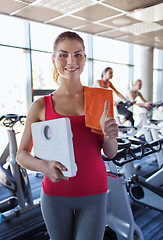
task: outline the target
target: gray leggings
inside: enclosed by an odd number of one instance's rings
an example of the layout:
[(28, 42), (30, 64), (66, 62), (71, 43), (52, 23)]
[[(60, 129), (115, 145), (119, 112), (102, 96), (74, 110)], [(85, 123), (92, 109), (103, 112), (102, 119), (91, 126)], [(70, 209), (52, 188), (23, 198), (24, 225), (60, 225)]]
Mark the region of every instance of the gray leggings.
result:
[(104, 233), (105, 229), (106, 218), (107, 204), (107, 193), (95, 195), (80, 197), (67, 197), (47, 196), (42, 190), (41, 197), (41, 208), (43, 217), (51, 240), (103, 240)]

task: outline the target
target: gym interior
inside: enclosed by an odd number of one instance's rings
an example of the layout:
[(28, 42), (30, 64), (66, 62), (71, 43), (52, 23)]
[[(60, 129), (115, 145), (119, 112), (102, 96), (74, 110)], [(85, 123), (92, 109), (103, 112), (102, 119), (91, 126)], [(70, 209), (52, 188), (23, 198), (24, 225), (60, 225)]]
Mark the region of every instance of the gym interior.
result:
[[(108, 173), (108, 206), (114, 202), (115, 206), (111, 206), (107, 213), (107, 220), (104, 240), (132, 240), (137, 239), (144, 240), (163, 240), (163, 234), (162, 193), (163, 179), (163, 152), (162, 148), (163, 136), (163, 2), (159, 0), (136, 1), (124, 0), (120, 1), (108, 0), (80, 0), (76, 2), (72, 0), (0, 0), (0, 76), (1, 80), (0, 109), (0, 229), (0, 240), (43, 239), (50, 239), (41, 214), (40, 205), (40, 197), (43, 175), (39, 172), (34, 172), (20, 168), (15, 161), (16, 152), (19, 145), (27, 115), (32, 103), (41, 97), (57, 90), (58, 86), (53, 80), (52, 61), (53, 41), (63, 31), (75, 31), (84, 39), (86, 56), (86, 64), (80, 80), (84, 86), (94, 87), (95, 81), (101, 79), (101, 72), (109, 66), (114, 72), (111, 81), (117, 90), (125, 96), (130, 89), (135, 80), (139, 79), (143, 82), (140, 91), (144, 99), (152, 104), (149, 108), (137, 106), (134, 102), (132, 106), (125, 105), (126, 109), (132, 110), (136, 128), (132, 129), (128, 121), (122, 124), (123, 116), (118, 114), (116, 107), (114, 107), (114, 115), (119, 125), (119, 135), (118, 139), (119, 148), (117, 157), (110, 161), (103, 157)], [(121, 195), (116, 200), (111, 185), (116, 186), (117, 190)], [(118, 96), (113, 93), (114, 100), (119, 101)], [(120, 210), (116, 210), (117, 206), (124, 208), (124, 212)], [(138, 97), (137, 102), (142, 101)]]

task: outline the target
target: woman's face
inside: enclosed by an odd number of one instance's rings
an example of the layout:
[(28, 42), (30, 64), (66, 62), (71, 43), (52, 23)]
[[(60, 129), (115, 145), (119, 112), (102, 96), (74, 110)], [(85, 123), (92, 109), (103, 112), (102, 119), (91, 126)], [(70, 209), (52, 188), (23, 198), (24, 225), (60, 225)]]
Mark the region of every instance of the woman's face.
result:
[(110, 69), (105, 73), (104, 74), (104, 78), (107, 79), (112, 79), (113, 77), (113, 71), (114, 70)]
[(142, 86), (142, 80), (141, 82), (140, 80), (136, 82), (135, 86), (136, 90), (140, 90)]
[(56, 46), (55, 56), (53, 56), (53, 62), (55, 65), (59, 73), (60, 77), (60, 78), (71, 79), (76, 78), (80, 78), (80, 76), (84, 68), (86, 60), (86, 58), (83, 47), (82, 43), (76, 40), (63, 40), (62, 42), (58, 43), (57, 48)]

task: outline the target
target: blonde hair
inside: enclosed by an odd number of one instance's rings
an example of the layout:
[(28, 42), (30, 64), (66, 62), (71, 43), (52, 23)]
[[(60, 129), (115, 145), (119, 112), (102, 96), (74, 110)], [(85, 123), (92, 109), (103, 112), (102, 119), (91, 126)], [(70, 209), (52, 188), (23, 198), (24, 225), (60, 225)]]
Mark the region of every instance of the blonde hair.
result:
[[(85, 49), (84, 42), (83, 40), (77, 33), (69, 31), (65, 31), (67, 32), (64, 32), (59, 35), (58, 36), (55, 41), (53, 45), (53, 56), (55, 56), (55, 53), (57, 45), (61, 42), (65, 40), (76, 40), (80, 42), (83, 46), (84, 51)], [(55, 65), (53, 63), (53, 70), (52, 68), (53, 74), (53, 79), (58, 86), (60, 84), (60, 80), (58, 71)]]
[(55, 65), (53, 63), (52, 69), (53, 79), (56, 84), (59, 85), (60, 83), (59, 73)]
[(131, 80), (130, 83), (130, 88), (133, 89), (134, 85), (139, 81), (143, 82), (142, 81), (141, 79), (137, 79), (135, 80)]

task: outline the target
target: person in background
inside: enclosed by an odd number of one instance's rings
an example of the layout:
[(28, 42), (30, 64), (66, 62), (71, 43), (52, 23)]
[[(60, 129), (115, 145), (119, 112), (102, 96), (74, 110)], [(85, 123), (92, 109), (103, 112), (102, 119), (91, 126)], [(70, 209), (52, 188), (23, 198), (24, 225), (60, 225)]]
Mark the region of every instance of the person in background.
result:
[(131, 101), (135, 101), (137, 97), (140, 97), (141, 101), (140, 103), (136, 102), (135, 105), (138, 106), (143, 106), (147, 107), (147, 108), (151, 106), (152, 103), (148, 101), (145, 99), (144, 98), (141, 93), (140, 91), (142, 87), (142, 81), (139, 79), (138, 79), (133, 83), (131, 84), (131, 88), (127, 94), (127, 98)]
[[(92, 132), (91, 129), (85, 126), (84, 92), (84, 88), (81, 83), (80, 76), (84, 68), (86, 60), (85, 49), (83, 40), (79, 35), (74, 32), (68, 31), (60, 34), (56, 39), (54, 43), (52, 59), (54, 67), (54, 76), (55, 80), (59, 85), (58, 89), (51, 94), (40, 98), (32, 104), (28, 114), (25, 128), (17, 155), (17, 162), (23, 167), (31, 170), (40, 172), (44, 174), (41, 196), (41, 210), (49, 235), (52, 240), (103, 240), (106, 219), (107, 205), (107, 177), (105, 165), (101, 156), (101, 149), (103, 148), (104, 154), (111, 158), (115, 156), (118, 148), (116, 139), (118, 135), (118, 127), (114, 118), (108, 116), (109, 102), (105, 102), (103, 113), (100, 120), (103, 136)], [(75, 177), (68, 178), (64, 176), (62, 172), (67, 170), (65, 166), (60, 163), (56, 158), (54, 161), (46, 161), (39, 159), (31, 154), (32, 144), (31, 123), (54, 119), (67, 117), (70, 119), (73, 136), (73, 141), (75, 160), (78, 169)]]
[[(104, 69), (101, 75), (101, 79), (96, 81), (94, 85), (94, 87), (109, 88), (111, 88), (120, 99), (122, 99), (122, 101), (128, 102), (128, 99), (121, 94), (114, 86), (111, 82), (110, 80), (113, 78), (113, 69), (110, 67), (108, 67)], [(113, 103), (117, 108), (119, 114), (124, 116), (124, 118), (121, 123), (125, 123), (128, 119), (133, 127), (134, 125), (133, 113), (127, 109), (127, 108), (122, 105), (117, 101)]]

